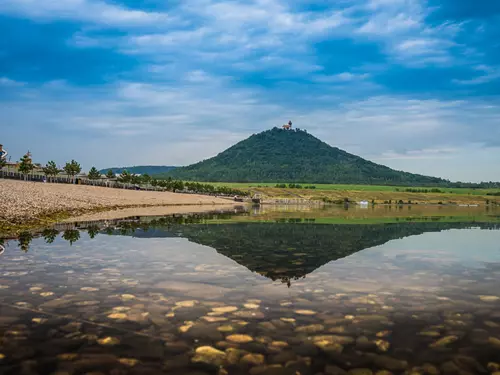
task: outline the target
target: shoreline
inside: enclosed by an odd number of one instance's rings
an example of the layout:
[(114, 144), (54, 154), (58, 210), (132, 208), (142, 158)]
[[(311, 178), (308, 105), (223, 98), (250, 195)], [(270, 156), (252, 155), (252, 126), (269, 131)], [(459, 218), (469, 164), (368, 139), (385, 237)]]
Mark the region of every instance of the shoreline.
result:
[(11, 233), (45, 226), (64, 221), (86, 220), (88, 218), (99, 218), (106, 219), (130, 216), (156, 215), (208, 211), (218, 208), (230, 209), (237, 205), (232, 200), (204, 195), (163, 192), (139, 191), (90, 186), (26, 182), (0, 179), (0, 233)]

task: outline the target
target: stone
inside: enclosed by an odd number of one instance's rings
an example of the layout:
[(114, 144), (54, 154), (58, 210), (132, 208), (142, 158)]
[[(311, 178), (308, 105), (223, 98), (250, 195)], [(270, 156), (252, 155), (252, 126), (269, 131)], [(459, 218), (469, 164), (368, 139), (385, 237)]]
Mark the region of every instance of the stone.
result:
[(425, 364), (421, 366), (421, 367), (425, 374), (432, 375), (439, 375), (440, 373), (439, 369), (435, 366), (434, 365), (429, 363), (425, 363)]
[(112, 319), (121, 320), (127, 319), (127, 314), (121, 313), (113, 313), (109, 315), (108, 314), (108, 318)]
[(450, 361), (443, 363), (441, 366), (441, 371), (446, 374), (457, 374), (460, 372), (460, 368), (452, 361)]
[(240, 358), (246, 354), (247, 354), (247, 352), (243, 350), (235, 348), (227, 348), (225, 352), (226, 354), (227, 362), (230, 364), (234, 365), (240, 362)]
[(486, 302), (494, 302), (500, 300), (500, 297), (496, 296), (481, 295), (480, 297), (479, 295), (480, 300)]
[(52, 292), (44, 292), (39, 294), (41, 295), (39, 296), (45, 297), (49, 297), (55, 294)]
[(499, 339), (495, 337), (489, 337), (488, 340), (488, 342), (492, 345), (496, 347), (500, 347), (500, 339)]
[(335, 343), (339, 344), (346, 345), (353, 343), (355, 340), (351, 337), (347, 336), (333, 335), (317, 335), (319, 336), (314, 336), (312, 339), (314, 343), (319, 342), (326, 342)]
[(121, 301), (127, 301), (132, 300), (136, 298), (134, 295), (128, 294), (122, 294), (120, 298), (123, 300)]
[(387, 341), (379, 339), (380, 340), (375, 340), (375, 343), (378, 349), (379, 350), (383, 352), (387, 352), (388, 351), (390, 347), (390, 343)]
[(387, 369), (393, 371), (402, 371), (406, 370), (408, 366), (408, 362), (403, 360), (401, 360), (384, 355), (379, 355), (374, 358), (374, 364), (378, 367), (385, 369)]
[(316, 313), (315, 311), (309, 310), (295, 310), (295, 313), (299, 315), (304, 315), (308, 316), (315, 315)]
[(358, 369), (353, 369), (348, 371), (348, 375), (373, 375), (373, 374), (372, 370), (365, 368), (356, 368)]
[(221, 322), (227, 321), (228, 319), (224, 317), (218, 317), (208, 316), (204, 316), (200, 319), (206, 320), (205, 321), (210, 323)]
[(348, 373), (348, 372), (341, 368), (337, 366), (333, 365), (327, 365), (325, 368), (325, 374), (328, 375), (347, 375)]
[(433, 337), (438, 337), (442, 335), (439, 332), (435, 331), (423, 331), (418, 333), (420, 334), (418, 335), (422, 336)]
[(177, 302), (174, 304), (178, 307), (193, 307), (199, 302), (195, 300), (189, 300), (187, 301), (183, 301)]
[(264, 313), (263, 313), (260, 311), (250, 310), (246, 310), (248, 311), (238, 311), (232, 314), (235, 316), (246, 319), (264, 319), (265, 317)]
[(98, 288), (90, 287), (84, 287), (80, 288), (81, 291), (92, 292), (98, 291), (99, 290)]
[(387, 370), (380, 370), (376, 372), (375, 375), (393, 375), (393, 373)]
[(112, 337), (104, 337), (106, 338), (99, 339), (97, 340), (98, 344), (105, 346), (112, 346), (116, 345), (120, 343), (120, 341), (118, 338)]
[(201, 362), (204, 363), (216, 366), (222, 366), (226, 359), (226, 353), (210, 346), (203, 346), (197, 348), (195, 352), (195, 356), (192, 358), (192, 362), (197, 363)]
[(288, 323), (295, 323), (296, 321), (296, 319), (290, 318), (280, 318), (281, 321)]
[(262, 354), (258, 354), (250, 353), (245, 355), (241, 358), (241, 362), (244, 363), (256, 366), (265, 364), (265, 358)]
[(458, 336), (452, 335), (441, 338), (428, 346), (432, 348), (437, 348), (444, 347), (455, 342), (459, 339)]
[(216, 307), (212, 308), (212, 312), (213, 311), (217, 313), (223, 313), (221, 314), (227, 313), (234, 312), (238, 310), (238, 308), (234, 306), (225, 306), (223, 307)]
[(260, 308), (260, 305), (259, 304), (251, 303), (245, 303), (243, 306), (248, 309), (256, 309)]
[(220, 326), (216, 329), (220, 332), (226, 333), (231, 332), (234, 330), (233, 326), (229, 325), (222, 325), (224, 326)]
[(500, 363), (490, 362), (487, 365), (487, 367), (488, 371), (492, 372), (496, 372), (500, 371)]
[(311, 324), (313, 325), (301, 326), (296, 328), (295, 331), (298, 333), (304, 333), (311, 334), (320, 332), (324, 331), (325, 327), (323, 325), (319, 324)]
[(214, 341), (216, 342), (222, 340), (223, 336), (218, 330), (217, 326), (212, 324), (198, 323), (199, 324), (192, 325), (188, 331), (186, 332), (186, 336), (196, 340), (197, 339)]
[(128, 367), (132, 367), (136, 366), (139, 362), (140, 361), (134, 358), (120, 358), (118, 361), (122, 364)]
[(227, 336), (226, 339), (227, 341), (237, 343), (248, 343), (253, 341), (253, 339), (251, 336), (242, 334), (232, 334), (234, 335)]
[(77, 359), (78, 358), (78, 354), (74, 353), (63, 353), (65, 354), (61, 354), (57, 355), (57, 359), (63, 361), (73, 361)]
[(167, 341), (164, 346), (165, 350), (168, 354), (181, 354), (191, 350), (191, 346), (187, 343), (182, 341)]

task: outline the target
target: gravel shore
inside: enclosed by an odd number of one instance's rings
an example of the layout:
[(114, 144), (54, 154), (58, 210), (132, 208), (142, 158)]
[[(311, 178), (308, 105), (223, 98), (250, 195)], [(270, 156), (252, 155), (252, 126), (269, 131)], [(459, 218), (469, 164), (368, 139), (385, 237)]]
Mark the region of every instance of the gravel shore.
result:
[[(232, 205), (230, 200), (202, 195), (162, 192), (140, 191), (65, 184), (38, 183), (0, 179), (0, 225), (9, 225), (35, 223), (41, 219), (55, 214), (68, 213), (74, 216), (98, 209), (115, 209), (119, 208), (200, 205), (204, 205), (208, 211), (213, 205)], [(175, 212), (174, 206), (167, 210), (171, 213)], [(144, 215), (148, 212), (144, 209), (140, 209)], [(195, 210), (199, 211), (201, 206)], [(184, 207), (181, 211), (185, 211)]]

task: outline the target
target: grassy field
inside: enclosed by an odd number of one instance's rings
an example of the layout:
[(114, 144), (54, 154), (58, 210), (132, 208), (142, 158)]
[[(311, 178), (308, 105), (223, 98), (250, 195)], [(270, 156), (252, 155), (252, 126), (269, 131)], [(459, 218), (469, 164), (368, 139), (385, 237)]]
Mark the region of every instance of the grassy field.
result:
[[(405, 192), (406, 189), (416, 189), (421, 190), (425, 189), (429, 190), (433, 188), (405, 186), (392, 186), (370, 185), (320, 184), (297, 183), (302, 186), (315, 186), (317, 191), (355, 191), (378, 192)], [(483, 189), (461, 188), (443, 188), (439, 187), (438, 189), (444, 194), (481, 195), (485, 195), (488, 193), (496, 193), (500, 192), (500, 189)], [(241, 183), (219, 182), (209, 182), (209, 184), (217, 186), (225, 186), (237, 189), (247, 190), (253, 188), (274, 188), (277, 183)], [(293, 191), (298, 189), (289, 189)], [(306, 191), (310, 189), (302, 189)]]
[[(281, 199), (294, 199), (299, 198), (313, 200), (332, 202), (342, 201), (346, 198), (355, 202), (363, 201), (374, 202), (378, 204), (385, 203), (395, 204), (399, 202), (417, 204), (449, 204), (453, 205), (468, 204), (500, 204), (500, 196), (486, 195), (490, 193), (499, 193), (498, 189), (447, 188), (437, 188), (440, 192), (420, 192), (424, 190), (431, 190), (432, 188), (393, 186), (361, 185), (317, 184), (312, 184), (315, 189), (277, 188), (275, 183), (209, 183), (218, 186), (225, 186), (260, 195), (264, 198)], [(299, 184), (303, 186), (312, 186), (310, 184)], [(407, 189), (418, 190), (409, 192)]]

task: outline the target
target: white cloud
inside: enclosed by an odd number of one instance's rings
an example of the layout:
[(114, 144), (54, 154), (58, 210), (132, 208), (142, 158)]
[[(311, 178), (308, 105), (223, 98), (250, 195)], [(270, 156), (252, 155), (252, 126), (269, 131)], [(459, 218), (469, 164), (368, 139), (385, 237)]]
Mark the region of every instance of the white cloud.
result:
[(500, 67), (493, 67), (485, 65), (477, 65), (474, 69), (482, 74), (474, 78), (468, 79), (455, 79), (454, 82), (455, 83), (463, 85), (478, 85), (490, 82), (495, 80), (500, 79)]
[(8, 87), (20, 87), (26, 85), (24, 84), (26, 83), (17, 81), (7, 78), (9, 77), (0, 77), (0, 88), (1, 86)]
[(133, 10), (100, 0), (2, 0), (0, 3), (0, 13), (16, 16), (25, 17), (38, 20), (70, 20), (94, 23), (104, 26), (123, 26), (146, 25), (153, 23), (165, 22), (168, 18), (167, 13), (149, 12), (138, 10)]

